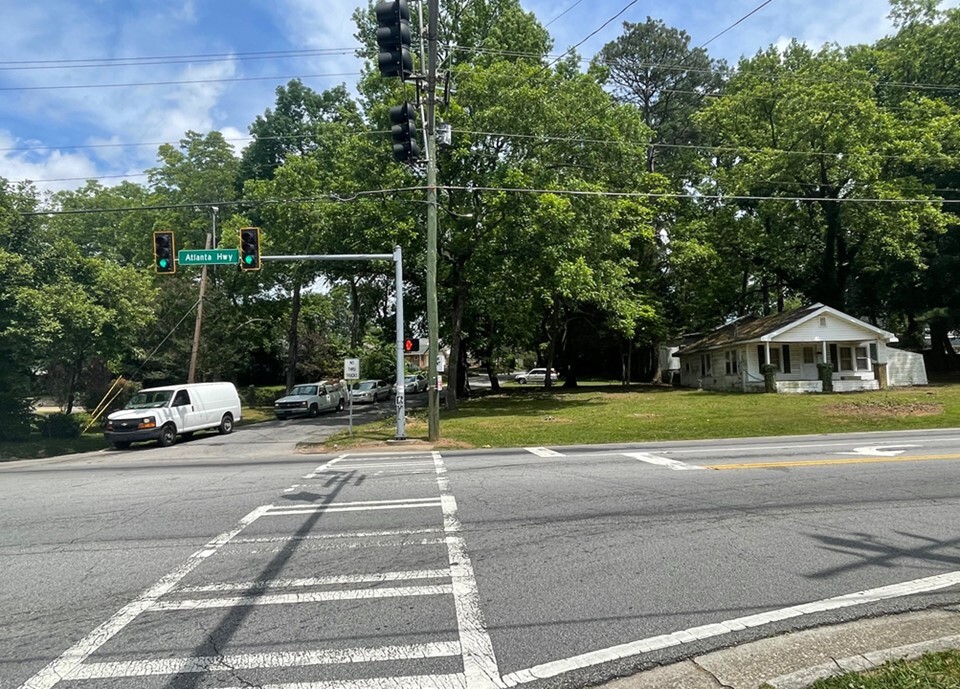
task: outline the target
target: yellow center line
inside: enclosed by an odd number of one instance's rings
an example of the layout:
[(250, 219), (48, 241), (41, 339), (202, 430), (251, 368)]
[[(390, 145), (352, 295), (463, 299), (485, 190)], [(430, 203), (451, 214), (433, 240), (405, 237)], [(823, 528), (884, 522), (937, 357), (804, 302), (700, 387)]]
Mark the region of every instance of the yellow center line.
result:
[(921, 461), (950, 460), (960, 459), (960, 454), (901, 456), (893, 457), (861, 457), (845, 459), (833, 459), (786, 461), (779, 462), (769, 461), (747, 463), (705, 465), (705, 468), (716, 470), (732, 470), (758, 468), (769, 468), (815, 466), (873, 463), (883, 463)]

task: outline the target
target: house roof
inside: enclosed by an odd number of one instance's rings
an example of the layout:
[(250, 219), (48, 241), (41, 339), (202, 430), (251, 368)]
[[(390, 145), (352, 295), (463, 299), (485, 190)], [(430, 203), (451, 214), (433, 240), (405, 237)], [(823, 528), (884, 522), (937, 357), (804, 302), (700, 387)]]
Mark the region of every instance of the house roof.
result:
[(681, 350), (678, 355), (696, 353), (741, 343), (756, 341), (760, 342), (768, 340), (797, 325), (823, 313), (828, 313), (875, 333), (889, 342), (896, 342), (897, 338), (893, 334), (823, 304), (818, 303), (806, 307), (761, 317), (753, 316), (745, 316), (714, 330)]

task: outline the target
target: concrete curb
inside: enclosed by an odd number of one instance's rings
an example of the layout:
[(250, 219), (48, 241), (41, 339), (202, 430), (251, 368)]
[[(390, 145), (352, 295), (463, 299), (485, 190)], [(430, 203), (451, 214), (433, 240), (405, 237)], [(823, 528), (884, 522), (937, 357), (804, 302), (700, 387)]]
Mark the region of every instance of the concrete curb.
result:
[(832, 663), (810, 667), (770, 679), (765, 682), (776, 689), (804, 689), (817, 680), (853, 671), (862, 672), (878, 668), (888, 661), (905, 659), (910, 661), (927, 653), (947, 651), (960, 648), (960, 635), (953, 635), (927, 641), (883, 650), (875, 651), (836, 660)]
[(774, 689), (805, 689), (816, 680), (850, 671), (871, 670), (890, 660), (917, 657), (925, 653), (960, 649), (960, 606), (952, 605), (868, 618), (780, 634), (709, 652), (671, 664), (657, 667), (599, 685), (605, 689), (665, 689), (756, 689), (768, 685)]

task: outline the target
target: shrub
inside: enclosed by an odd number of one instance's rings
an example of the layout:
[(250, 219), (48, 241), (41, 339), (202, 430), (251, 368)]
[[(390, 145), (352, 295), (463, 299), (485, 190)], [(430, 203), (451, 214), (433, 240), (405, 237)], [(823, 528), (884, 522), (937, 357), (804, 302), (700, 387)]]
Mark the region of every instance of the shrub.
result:
[(252, 407), (272, 407), (275, 401), (286, 394), (283, 388), (278, 389), (274, 387), (258, 387), (250, 385), (246, 387), (243, 392), (243, 399), (247, 406)]
[(76, 438), (80, 436), (83, 428), (89, 419), (89, 415), (81, 414), (67, 414), (59, 412), (47, 415), (38, 415), (37, 420), (39, 431), (44, 438)]
[(27, 399), (14, 395), (1, 394), (0, 399), (0, 441), (21, 441), (28, 439), (31, 429), (31, 417), (30, 404)]

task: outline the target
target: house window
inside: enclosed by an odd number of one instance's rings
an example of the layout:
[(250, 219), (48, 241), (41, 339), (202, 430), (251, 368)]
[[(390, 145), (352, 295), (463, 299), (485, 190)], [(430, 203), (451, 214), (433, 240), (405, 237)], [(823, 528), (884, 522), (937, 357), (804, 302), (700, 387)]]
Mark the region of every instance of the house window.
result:
[(703, 375), (709, 374), (711, 371), (711, 354), (701, 354), (701, 371)]
[(851, 347), (839, 347), (840, 363), (840, 369), (838, 370), (850, 371), (854, 370), (853, 363), (853, 351)]
[(737, 350), (729, 350), (725, 352), (725, 366), (726, 374), (730, 375), (738, 373), (738, 365)]
[(782, 371), (781, 360), (781, 353), (779, 348), (770, 348), (770, 364), (776, 366), (778, 371)]
[(819, 320), (819, 326), (822, 327), (826, 327), (827, 325), (827, 321), (826, 317), (820, 317)]
[(856, 367), (857, 370), (868, 370), (869, 368), (867, 347), (855, 347)]
[(803, 364), (814, 364), (815, 360), (814, 347), (803, 347)]

